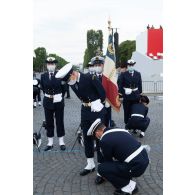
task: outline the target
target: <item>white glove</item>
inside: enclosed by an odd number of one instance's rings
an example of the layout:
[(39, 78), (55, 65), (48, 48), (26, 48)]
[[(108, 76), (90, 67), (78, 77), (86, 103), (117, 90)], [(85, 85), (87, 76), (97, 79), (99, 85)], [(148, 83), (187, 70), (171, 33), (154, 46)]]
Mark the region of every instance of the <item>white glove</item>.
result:
[(37, 85), (38, 83), (39, 82), (35, 79), (34, 81), (33, 79), (33, 85)]
[(105, 107), (108, 108), (110, 107), (110, 105), (106, 100), (105, 105)]
[(130, 95), (132, 93), (132, 89), (130, 88), (124, 88), (125, 92), (126, 95)]
[(53, 103), (61, 102), (62, 98), (62, 94), (56, 94), (55, 96), (54, 94)]
[(91, 103), (91, 112), (100, 112), (104, 106), (103, 105), (100, 100), (99, 98), (98, 100), (96, 100), (92, 102)]

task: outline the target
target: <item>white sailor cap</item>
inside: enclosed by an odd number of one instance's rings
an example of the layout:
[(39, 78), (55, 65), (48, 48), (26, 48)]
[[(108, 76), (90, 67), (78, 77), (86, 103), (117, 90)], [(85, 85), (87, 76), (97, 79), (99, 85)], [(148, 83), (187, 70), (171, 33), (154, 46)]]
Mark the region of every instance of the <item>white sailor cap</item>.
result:
[(101, 122), (101, 119), (99, 118), (95, 120), (90, 127), (87, 133), (87, 136), (92, 136), (94, 133), (96, 129)]
[(58, 63), (58, 61), (54, 58), (56, 57), (47, 57), (46, 61), (44, 62), (49, 63)]
[(100, 56), (95, 56), (97, 57), (93, 57), (91, 60), (91, 62), (94, 66), (94, 64), (103, 64), (104, 62), (104, 58)]
[(87, 67), (93, 66), (92, 62), (90, 62), (92, 61), (88, 62)]
[(70, 63), (64, 66), (59, 70), (55, 76), (56, 78), (60, 78), (64, 80), (65, 82), (68, 81), (73, 71), (73, 65)]
[(130, 59), (130, 60), (127, 61), (128, 66), (129, 65), (133, 65), (137, 63), (135, 61)]

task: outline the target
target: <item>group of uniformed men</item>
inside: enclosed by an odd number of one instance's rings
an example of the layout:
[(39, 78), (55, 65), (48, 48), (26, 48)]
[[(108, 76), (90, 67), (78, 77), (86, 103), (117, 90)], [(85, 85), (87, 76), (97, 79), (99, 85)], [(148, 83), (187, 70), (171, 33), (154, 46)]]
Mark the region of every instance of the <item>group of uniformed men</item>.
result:
[(91, 59), (90, 63), (88, 65), (89, 73), (85, 74), (74, 70), (71, 64), (66, 65), (57, 72), (56, 69), (57, 60), (52, 57), (48, 57), (46, 61), (47, 69), (48, 71), (42, 74), (40, 82), (41, 88), (44, 94), (43, 104), (45, 115), (48, 143), (44, 151), (49, 151), (53, 149), (54, 126), (54, 116), (56, 123), (57, 135), (59, 139), (59, 146), (63, 152), (66, 148), (64, 140), (65, 133), (64, 124), (64, 93), (65, 85), (68, 84), (82, 103), (81, 110), (81, 128), (83, 132), (85, 153), (87, 160), (87, 164), (84, 169), (80, 172), (81, 177), (95, 171), (94, 152), (94, 138), (96, 142), (97, 158), (98, 163), (97, 176), (95, 180), (95, 184), (101, 184), (106, 180), (112, 183), (116, 190), (113, 194), (118, 195), (127, 195), (136, 193), (138, 190), (136, 183), (132, 179), (132, 177), (138, 177), (143, 174), (147, 167), (149, 162), (148, 156), (145, 147), (140, 144), (128, 131), (130, 129), (136, 130), (137, 129), (141, 130), (140, 134), (142, 137), (149, 124), (149, 118), (146, 116), (148, 111), (147, 106), (149, 100), (146, 96), (142, 96), (142, 87), (141, 74), (133, 69), (135, 62), (131, 60), (127, 62), (128, 70), (120, 74), (118, 80), (118, 84), (120, 97), (123, 97), (124, 121), (126, 125), (126, 129), (111, 127), (111, 107), (106, 100), (106, 95), (105, 90), (102, 84), (102, 76), (104, 64), (104, 58), (98, 56)]

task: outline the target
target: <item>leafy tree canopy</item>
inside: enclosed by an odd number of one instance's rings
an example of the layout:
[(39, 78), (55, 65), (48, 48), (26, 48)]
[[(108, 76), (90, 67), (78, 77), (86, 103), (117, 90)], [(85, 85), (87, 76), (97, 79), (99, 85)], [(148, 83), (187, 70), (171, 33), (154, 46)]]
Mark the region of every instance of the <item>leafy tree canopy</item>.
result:
[(136, 49), (136, 42), (135, 40), (131, 41), (132, 40), (127, 40), (125, 41), (121, 43), (120, 42), (119, 49), (119, 58), (121, 63), (126, 63), (128, 59), (129, 60), (132, 56), (132, 54)]

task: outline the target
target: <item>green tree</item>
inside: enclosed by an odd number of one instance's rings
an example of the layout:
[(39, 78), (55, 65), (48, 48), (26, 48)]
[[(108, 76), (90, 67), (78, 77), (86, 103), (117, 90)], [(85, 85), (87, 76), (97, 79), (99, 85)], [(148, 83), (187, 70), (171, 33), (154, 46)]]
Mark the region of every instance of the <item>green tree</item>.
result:
[(126, 63), (126, 61), (130, 59), (132, 57), (132, 53), (136, 50), (136, 42), (135, 40), (131, 41), (132, 40), (127, 40), (125, 41), (121, 43), (120, 42), (119, 49), (119, 58), (121, 63)]
[(85, 68), (88, 62), (89, 62), (91, 58), (97, 55), (102, 55), (103, 43), (103, 35), (102, 30), (96, 30), (98, 31), (92, 30), (88, 30), (87, 33), (87, 49), (85, 51), (84, 56), (84, 60), (83, 64)]
[(84, 63), (84, 68), (86, 66), (91, 59), (89, 56), (89, 54), (88, 49), (85, 49), (84, 60), (83, 65)]
[(54, 58), (58, 61), (57, 66), (58, 69), (62, 68), (62, 67), (68, 63), (70, 62), (68, 62), (63, 58), (55, 54), (50, 54), (47, 56), (52, 57), (56, 57)]
[(47, 56), (46, 49), (43, 47), (39, 47), (34, 50), (35, 56), (34, 58), (33, 56), (33, 70), (36, 71), (40, 72), (44, 70), (45, 60)]

